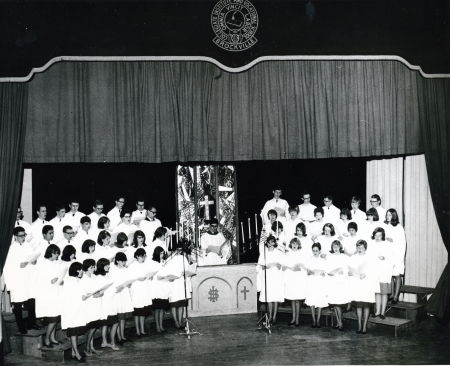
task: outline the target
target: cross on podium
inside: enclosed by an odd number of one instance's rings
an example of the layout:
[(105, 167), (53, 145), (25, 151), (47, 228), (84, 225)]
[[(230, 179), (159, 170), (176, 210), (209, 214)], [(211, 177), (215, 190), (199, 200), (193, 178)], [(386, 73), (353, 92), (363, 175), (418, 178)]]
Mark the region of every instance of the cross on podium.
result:
[(215, 203), (213, 202), (215, 201), (209, 201), (209, 196), (207, 195), (205, 195), (205, 201), (200, 202), (201, 207), (202, 206), (205, 206), (205, 219), (208, 220), (210, 219), (209, 212), (209, 206)]

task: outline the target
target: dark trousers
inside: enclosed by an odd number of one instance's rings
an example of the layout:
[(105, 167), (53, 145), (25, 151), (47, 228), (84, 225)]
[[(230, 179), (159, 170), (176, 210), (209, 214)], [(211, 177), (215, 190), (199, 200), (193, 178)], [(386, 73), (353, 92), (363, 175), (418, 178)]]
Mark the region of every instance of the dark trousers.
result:
[[(23, 302), (13, 302), (13, 311), (19, 330), (24, 330), (30, 328), (34, 325), (36, 321), (35, 306), (35, 299), (33, 298), (27, 300)], [(23, 318), (22, 309), (24, 305), (27, 307), (28, 312), (28, 316), (25, 323)]]

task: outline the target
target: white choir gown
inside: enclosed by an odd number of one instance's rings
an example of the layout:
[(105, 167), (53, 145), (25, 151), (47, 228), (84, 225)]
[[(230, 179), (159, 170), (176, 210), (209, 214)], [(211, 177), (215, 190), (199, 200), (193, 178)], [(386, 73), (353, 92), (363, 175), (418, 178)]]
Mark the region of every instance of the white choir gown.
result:
[(378, 280), (378, 274), (374, 262), (374, 258), (370, 255), (366, 253), (365, 255), (356, 254), (349, 258), (348, 265), (349, 266), (357, 270), (362, 274), (365, 274), (366, 277), (362, 279), (359, 277), (349, 276), (349, 282), (350, 296), (353, 301), (358, 301), (362, 302), (375, 303), (375, 293), (379, 292), (380, 288)]
[[(327, 281), (326, 277), (319, 274), (313, 274), (307, 276), (307, 293), (305, 301), (308, 306), (322, 307), (328, 307), (327, 294)], [(326, 271), (327, 267), (327, 264), (325, 260), (319, 257), (318, 258), (311, 256), (306, 264), (307, 268), (311, 270), (322, 270)]]
[[(133, 307), (129, 288), (125, 287), (121, 292), (115, 292), (114, 299), (113, 301), (115, 302), (118, 315), (119, 314), (132, 313), (134, 309)], [(115, 289), (119, 286), (123, 284), (127, 281), (131, 279), (128, 269), (124, 267), (120, 268), (113, 264), (111, 264), (110, 269), (109, 278), (114, 284), (112, 285)], [(131, 286), (135, 285), (133, 283)]]
[[(261, 283), (260, 302), (284, 302), (284, 278), (282, 268), (279, 269), (275, 266), (274, 266), (265, 270), (261, 270)], [(264, 252), (259, 256), (258, 265), (265, 266), (276, 263), (283, 265), (286, 257), (283, 253), (275, 248), (271, 251), (266, 248), (264, 257)], [(266, 297), (266, 289), (267, 291), (267, 300)], [(266, 275), (263, 273), (266, 272)]]
[[(134, 308), (143, 308), (152, 305), (152, 299), (154, 298), (152, 292), (152, 285), (150, 280), (146, 278), (144, 281), (136, 280), (130, 289), (130, 291), (132, 302)], [(152, 262), (152, 260), (147, 258), (142, 264), (136, 261), (131, 264), (129, 268), (130, 276), (134, 278), (138, 278), (145, 277), (147, 273), (156, 269)]]
[(84, 286), (82, 286), (78, 277), (69, 276), (67, 275), (64, 280), (64, 285), (62, 286), (61, 297), (61, 325), (62, 329), (81, 327), (86, 325), (87, 315), (86, 310), (82, 296), (86, 294), (84, 290)]
[[(328, 273), (340, 267), (341, 271), (337, 271), (333, 276), (327, 275), (328, 288), (327, 293), (327, 300), (329, 304), (338, 305), (346, 304), (352, 300), (349, 288), (348, 275), (348, 265), (349, 257), (343, 253), (337, 254), (339, 255), (329, 253), (326, 260), (327, 264), (327, 271)], [(338, 273), (342, 271), (342, 274)]]
[[(385, 241), (376, 242), (375, 240), (371, 240), (371, 242), (368, 246), (368, 248), (370, 244), (371, 249), (369, 255), (373, 256), (374, 259), (374, 263), (378, 270), (378, 278), (380, 283), (391, 283), (392, 276), (394, 264), (394, 256), (392, 248), (392, 243)], [(385, 258), (383, 260), (379, 259), (380, 256)]]
[(61, 307), (60, 300), (62, 287), (57, 280), (53, 285), (52, 280), (59, 277), (61, 274), (60, 266), (57, 260), (52, 261), (44, 258), (44, 260), (37, 264), (36, 299), (36, 318), (51, 317), (55, 317), (61, 315)]
[[(91, 296), (85, 300), (83, 304), (86, 317), (85, 319), (87, 324), (91, 322), (103, 319), (102, 316), (102, 297), (95, 298)], [(80, 281), (81, 285), (84, 289), (84, 294), (90, 294), (98, 290), (103, 286), (101, 281), (99, 281), (98, 277), (93, 274), (89, 277), (88, 275), (84, 274)]]
[(392, 248), (393, 248), (394, 260), (393, 276), (403, 275), (405, 272), (405, 264), (406, 242), (406, 238), (404, 229), (399, 223), (395, 227), (391, 224), (385, 225), (386, 237), (393, 239)]
[[(306, 295), (307, 276), (306, 271), (304, 268), (299, 269), (301, 270), (295, 271), (292, 269), (286, 269), (283, 274), (284, 274), (284, 280), (285, 290), (284, 295), (285, 299), (292, 300), (301, 300), (305, 299)], [(289, 267), (293, 267), (296, 265), (302, 264), (305, 265), (309, 258), (305, 253), (310, 251), (303, 249), (299, 249), (295, 251), (290, 250), (290, 254), (285, 258), (285, 265)]]

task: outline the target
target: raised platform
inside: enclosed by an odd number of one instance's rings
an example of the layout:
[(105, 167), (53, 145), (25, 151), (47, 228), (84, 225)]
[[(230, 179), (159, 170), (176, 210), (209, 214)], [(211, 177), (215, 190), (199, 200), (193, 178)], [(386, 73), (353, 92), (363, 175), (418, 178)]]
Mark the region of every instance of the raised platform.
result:
[[(384, 326), (393, 327), (395, 332), (395, 337), (397, 337), (399, 329), (408, 329), (412, 322), (411, 320), (406, 319), (402, 319), (391, 317), (387, 317), (383, 320), (377, 316), (376, 318), (371, 316), (368, 321), (369, 324), (383, 325)], [(353, 310), (352, 312), (344, 313), (343, 316), (344, 320), (352, 320), (357, 321), (357, 315)]]
[(392, 304), (388, 303), (386, 310), (386, 314), (398, 318), (406, 319), (410, 320), (414, 322), (420, 322), (426, 319), (427, 314), (425, 308), (426, 304), (422, 303), (416, 303), (399, 301), (397, 304)]
[(417, 286), (403, 285), (401, 288), (401, 292), (404, 293), (412, 294), (416, 295), (416, 302), (419, 303), (426, 304), (428, 295), (430, 295), (434, 292), (434, 288)]
[(197, 267), (197, 275), (192, 277), (192, 298), (189, 315), (192, 317), (220, 315), (250, 313), (257, 311), (256, 270), (256, 264), (242, 264), (238, 265), (210, 266)]

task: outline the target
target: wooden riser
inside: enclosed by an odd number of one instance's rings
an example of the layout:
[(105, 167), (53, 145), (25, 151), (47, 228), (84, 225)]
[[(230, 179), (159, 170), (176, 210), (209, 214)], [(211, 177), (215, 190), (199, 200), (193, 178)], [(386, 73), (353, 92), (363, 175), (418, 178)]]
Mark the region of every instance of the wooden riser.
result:
[[(369, 317), (368, 325), (378, 326), (379, 325), (393, 327), (395, 332), (395, 336), (396, 338), (399, 330), (404, 330), (409, 328), (413, 322), (407, 319), (400, 319), (391, 317), (387, 317), (383, 320), (379, 318)], [(350, 312), (345, 314), (344, 315), (344, 319), (348, 320), (357, 321), (357, 316), (355, 312)]]

